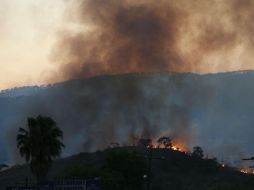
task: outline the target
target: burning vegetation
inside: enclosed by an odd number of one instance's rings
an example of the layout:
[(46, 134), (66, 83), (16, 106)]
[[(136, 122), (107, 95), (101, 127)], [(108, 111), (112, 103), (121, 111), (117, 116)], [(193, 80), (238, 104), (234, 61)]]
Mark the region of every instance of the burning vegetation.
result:
[[(192, 84), (186, 76), (177, 76), (173, 78), (155, 76), (149, 79), (146, 75), (140, 76), (122, 75), (126, 73), (149, 73), (197, 71), (202, 72), (207, 65), (218, 65), (230, 62), (240, 56), (238, 50), (248, 53), (250, 48), (254, 43), (247, 38), (253, 35), (253, 27), (244, 23), (251, 23), (253, 16), (252, 6), (253, 2), (249, 0), (239, 6), (239, 1), (234, 0), (230, 3), (226, 0), (222, 1), (222, 6), (218, 6), (217, 1), (198, 1), (194, 3), (190, 1), (143, 0), (139, 1), (127, 0), (123, 1), (109, 0), (83, 0), (79, 1), (70, 1), (73, 9), (68, 11), (70, 18), (77, 30), (67, 30), (61, 33), (56, 41), (55, 51), (51, 55), (58, 68), (49, 81), (74, 79), (109, 74), (119, 74), (121, 77), (104, 77), (87, 80), (84, 85), (77, 81), (73, 86), (63, 85), (59, 88), (54, 88), (54, 92), (45, 92), (45, 96), (35, 99), (31, 102), (22, 97), (27, 103), (15, 110), (23, 110), (20, 114), (27, 114), (46, 113), (55, 117), (59, 121), (67, 136), (67, 141), (70, 146), (71, 153), (81, 150), (94, 151), (105, 146), (107, 140), (112, 141), (121, 141), (126, 144), (134, 136), (141, 136), (144, 131), (157, 132), (155, 136), (169, 127), (173, 137), (181, 137), (187, 141), (192, 138), (191, 119), (194, 107), (193, 103), (205, 105), (213, 94), (213, 89), (201, 82)], [(188, 151), (184, 143), (176, 141), (166, 136), (160, 138), (154, 143), (149, 139), (143, 139), (138, 143), (146, 148), (159, 149), (169, 149), (187, 154)], [(197, 147), (194, 155), (203, 157), (202, 151)], [(211, 63), (215, 56), (218, 60), (216, 64)], [(20, 119), (13, 121), (19, 123)], [(201, 96), (197, 91), (202, 91)], [(237, 13), (237, 20), (234, 14)], [(229, 15), (224, 15), (225, 11)], [(191, 86), (196, 86), (192, 90)]]
[[(180, 144), (174, 144), (173, 140), (168, 136), (162, 136), (154, 143), (152, 139), (145, 139), (143, 138), (139, 139), (138, 144), (139, 147), (141, 147), (149, 149), (168, 149), (174, 151), (180, 152), (186, 154), (184, 155), (192, 156), (196, 158), (200, 158), (203, 159), (204, 157), (204, 153), (202, 148), (198, 146), (193, 147), (193, 151), (192, 153), (182, 147), (185, 147)], [(239, 169), (240, 172), (246, 174), (254, 175), (254, 170), (250, 168), (245, 167)], [(217, 163), (219, 167), (224, 168), (232, 168), (227, 165), (223, 163)], [(216, 158), (212, 158), (217, 161), (217, 160)], [(242, 159), (245, 160), (250, 160), (248, 159)], [(210, 160), (207, 158), (206, 158), (206, 159)]]
[(254, 175), (254, 171), (250, 169), (240, 169), (240, 172), (246, 174), (250, 174)]
[[(202, 81), (193, 85), (187, 76), (165, 77), (155, 76), (149, 79), (148, 75), (136, 76), (127, 76), (122, 74), (131, 73), (149, 73), (198, 71), (202, 72), (209, 65), (218, 65), (230, 62), (225, 61), (224, 57), (236, 59), (233, 55), (238, 55), (237, 50), (244, 50), (249, 43), (248, 36), (251, 36), (253, 28), (243, 24), (249, 22), (253, 15), (251, 8), (254, 2), (245, 0), (241, 7), (237, 1), (230, 2), (223, 0), (220, 5), (217, 1), (201, 1), (193, 2), (182, 0), (143, 0), (139, 1), (129, 0), (118, 1), (114, 0), (85, 0), (75, 1), (71, 0), (66, 4), (67, 20), (72, 23), (75, 29), (67, 29), (58, 33), (54, 50), (51, 55), (52, 61), (58, 66), (49, 82), (96, 76), (117, 74), (121, 77), (104, 77), (87, 80), (85, 85), (78, 82), (71, 86), (63, 85), (59, 88), (54, 88), (53, 93), (47, 91), (44, 96), (27, 103), (24, 107), (13, 109), (29, 115), (44, 113), (54, 116), (62, 125), (64, 130), (68, 136), (68, 144), (71, 144), (71, 153), (81, 150), (94, 151), (101, 148), (110, 141), (115, 141), (126, 144), (131, 136), (141, 136), (143, 130), (157, 131), (160, 135), (163, 130), (169, 130), (176, 135), (181, 136), (185, 139), (192, 139), (192, 115), (195, 105), (205, 105), (213, 94), (213, 90), (207, 84), (203, 85)], [(167, 145), (162, 142), (152, 146), (155, 148), (166, 148), (186, 152), (186, 146), (175, 141), (172, 145)], [(215, 56), (219, 63), (213, 64), (209, 61)], [(10, 124), (19, 123), (21, 118), (16, 121), (10, 120)], [(201, 95), (196, 95), (198, 91), (202, 91)], [(239, 13), (236, 20), (235, 12)], [(240, 40), (242, 47), (238, 48)], [(95, 138), (98, 134), (101, 138)], [(236, 7), (241, 9), (235, 11)], [(237, 27), (238, 23), (242, 27)], [(191, 86), (196, 86), (192, 90)]]
[(179, 144), (174, 144), (174, 143), (170, 137), (166, 136), (161, 136), (154, 144), (152, 139), (139, 139), (138, 144), (138, 146), (150, 149), (169, 149), (175, 151), (181, 152), (186, 154), (190, 154)]
[[(239, 1), (233, 0), (231, 4), (226, 0), (222, 1), (222, 6), (215, 6), (217, 1), (203, 2), (199, 0), (195, 3), (181, 0), (177, 1), (171, 1), (161, 0), (157, 1), (147, 0), (136, 1), (132, 0), (119, 1), (115, 0), (82, 0), (72, 4), (76, 15), (69, 19), (79, 26), (75, 31), (66, 31), (60, 34), (56, 46), (56, 51), (52, 53), (53, 61), (57, 63), (58, 70), (49, 81), (75, 79), (104, 75), (121, 74), (119, 78), (108, 77), (87, 80), (84, 86), (78, 81), (74, 86), (62, 86), (49, 95), (45, 93), (38, 104), (38, 97), (30, 107), (21, 113), (50, 113), (63, 123), (61, 123), (67, 135), (68, 144), (75, 144), (69, 149), (78, 149), (76, 143), (90, 151), (101, 149), (109, 141), (116, 141), (121, 140), (123, 144), (133, 137), (141, 136), (147, 137), (146, 133), (158, 135), (169, 128), (174, 139), (168, 136), (163, 136), (154, 141), (149, 138), (140, 138), (137, 145), (151, 151), (168, 152), (168, 173), (179, 163), (180, 167), (176, 169), (174, 174), (183, 173), (181, 169), (189, 168), (189, 172), (199, 164), (198, 176), (210, 169), (212, 172), (228, 168), (223, 164), (219, 164), (216, 158), (204, 158), (204, 153), (201, 147), (195, 146), (191, 154), (184, 144), (192, 138), (191, 118), (193, 113), (199, 112), (193, 106), (193, 102), (204, 105), (213, 94), (208, 85), (194, 84), (196, 88), (191, 89), (182, 85), (187, 81), (186, 77), (164, 78), (155, 77), (150, 79), (138, 76), (123, 76), (127, 73), (181, 72), (192, 71), (204, 72), (206, 66), (213, 65), (214, 56), (217, 60), (216, 65), (234, 60), (240, 53), (252, 48), (254, 41), (249, 42), (252, 37), (254, 27), (243, 24), (250, 23), (254, 17), (253, 10), (248, 8), (254, 5), (250, 0), (244, 0), (245, 4), (239, 7)], [(243, 174), (254, 174), (252, 169), (239, 169)], [(129, 157), (121, 154), (120, 158), (109, 159), (111, 165), (117, 160)], [(126, 160), (132, 167), (133, 156)], [(116, 166), (109, 166), (110, 170), (115, 167), (128, 165), (120, 163)], [(175, 97), (171, 96), (173, 88), (177, 89)], [(112, 143), (111, 146), (119, 147), (119, 143)], [(200, 95), (195, 97), (196, 91), (202, 91)], [(234, 15), (239, 11), (238, 20)], [(185, 167), (180, 164), (186, 160)], [(128, 172), (127, 179), (133, 174)], [(229, 15), (223, 15), (226, 9)], [(214, 21), (210, 19), (211, 15), (215, 17)], [(249, 51), (246, 51), (243, 55), (248, 55)], [(179, 159), (171, 159), (172, 155)], [(184, 138), (186, 142), (178, 141)], [(50, 105), (57, 105), (54, 109)], [(89, 29), (83, 30), (86, 25)], [(246, 15), (244, 10), (249, 10)], [(26, 105), (31, 105), (26, 101)]]
[(241, 173), (247, 174), (254, 175), (254, 171), (253, 168), (247, 166), (242, 168), (239, 170)]

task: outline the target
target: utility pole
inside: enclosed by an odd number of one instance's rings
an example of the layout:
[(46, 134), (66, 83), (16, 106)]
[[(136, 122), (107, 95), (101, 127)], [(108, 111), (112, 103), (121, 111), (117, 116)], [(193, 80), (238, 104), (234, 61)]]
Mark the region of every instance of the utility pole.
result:
[(147, 183), (147, 190), (150, 190), (151, 180), (151, 168), (152, 154), (152, 148), (150, 147), (147, 148), (148, 154), (147, 158), (148, 162), (148, 168)]
[(27, 188), (28, 186), (28, 178), (27, 176), (25, 181), (27, 181), (25, 183), (27, 184), (25, 184)]
[(164, 157), (153, 157), (152, 152), (153, 148), (151, 147), (147, 147), (147, 156), (146, 156), (148, 164), (147, 169), (148, 169), (147, 180), (147, 190), (151, 190), (151, 183), (152, 167), (152, 160), (163, 160), (166, 158)]

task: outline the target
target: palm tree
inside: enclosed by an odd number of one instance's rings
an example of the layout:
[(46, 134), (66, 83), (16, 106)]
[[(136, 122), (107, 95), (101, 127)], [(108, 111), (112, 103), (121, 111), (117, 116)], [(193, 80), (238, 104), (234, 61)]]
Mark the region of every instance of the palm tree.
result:
[(55, 121), (49, 117), (44, 117), (39, 115), (38, 117), (34, 118), (27, 118), (28, 129), (19, 128), (19, 133), (17, 136), (17, 146), (20, 152), (21, 157), (25, 157), (26, 163), (30, 163), (30, 167), (32, 172), (37, 178), (37, 182), (40, 182), (46, 179), (47, 174), (50, 168), (51, 164), (53, 160), (60, 156), (63, 147), (65, 146), (62, 142), (63, 134), (61, 130), (57, 126)]

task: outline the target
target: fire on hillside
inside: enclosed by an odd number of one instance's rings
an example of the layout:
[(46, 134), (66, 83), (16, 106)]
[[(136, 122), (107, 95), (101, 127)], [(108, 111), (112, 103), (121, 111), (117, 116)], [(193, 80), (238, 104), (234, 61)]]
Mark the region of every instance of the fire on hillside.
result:
[(241, 173), (254, 175), (254, 170), (250, 169), (240, 169), (240, 171)]
[(158, 149), (169, 149), (175, 151), (181, 152), (186, 154), (190, 154), (182, 148), (181, 147), (183, 146), (179, 145), (165, 146), (158, 146), (154, 145), (150, 145), (148, 146), (147, 147), (147, 148)]
[(165, 136), (161, 137), (157, 140), (157, 144), (155, 143), (150, 139), (140, 139), (137, 146), (144, 147), (152, 149), (169, 149), (175, 151), (181, 152), (187, 154), (189, 154), (187, 150), (185, 149), (183, 145), (179, 143), (175, 144), (173, 142), (170, 137)]
[[(177, 151), (185, 154), (189, 156), (193, 154), (191, 152), (187, 150), (187, 149), (183, 142), (182, 144), (178, 142), (176, 143), (174, 143), (170, 137), (164, 136), (162, 137), (160, 137), (157, 141), (157, 143), (154, 143), (152, 139), (145, 139), (143, 138), (139, 139), (138, 144), (138, 146), (150, 149), (168, 149), (173, 151)], [(244, 167), (243, 167), (239, 169), (239, 173), (240, 172), (244, 174), (254, 175), (254, 170)], [(227, 166), (223, 163), (217, 163), (223, 168), (227, 168)]]

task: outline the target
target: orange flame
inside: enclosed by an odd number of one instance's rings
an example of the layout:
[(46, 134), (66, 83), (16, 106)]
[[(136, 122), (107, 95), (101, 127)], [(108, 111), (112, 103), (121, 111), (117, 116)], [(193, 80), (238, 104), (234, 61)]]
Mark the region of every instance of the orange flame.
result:
[(152, 144), (150, 145), (148, 145), (147, 148), (158, 149), (169, 149), (175, 151), (181, 152), (187, 154), (187, 150), (186, 152), (183, 148), (179, 148), (182, 146), (178, 145), (180, 146), (176, 145), (174, 145), (170, 147), (166, 147), (162, 145), (160, 146), (156, 146)]
[(246, 169), (241, 169), (240, 171), (241, 173), (254, 175), (254, 170)]

